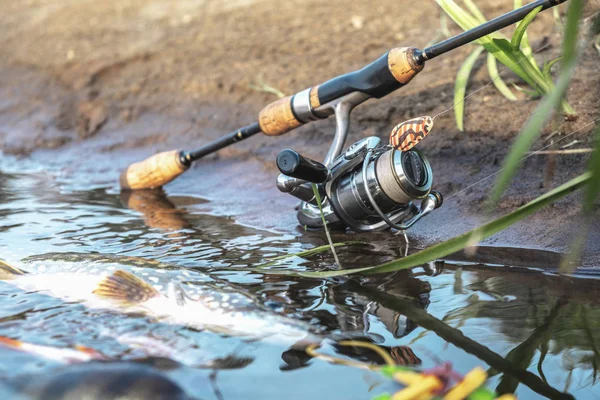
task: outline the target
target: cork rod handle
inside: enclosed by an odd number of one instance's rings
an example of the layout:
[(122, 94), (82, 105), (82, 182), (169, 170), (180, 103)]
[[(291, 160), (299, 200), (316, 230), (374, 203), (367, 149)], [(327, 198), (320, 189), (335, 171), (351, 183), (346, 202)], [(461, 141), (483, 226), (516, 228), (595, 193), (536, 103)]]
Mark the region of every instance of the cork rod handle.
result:
[(160, 187), (176, 178), (189, 168), (182, 163), (179, 150), (174, 150), (156, 154), (140, 162), (135, 163), (129, 166), (120, 176), (120, 185), (123, 190), (151, 189)]

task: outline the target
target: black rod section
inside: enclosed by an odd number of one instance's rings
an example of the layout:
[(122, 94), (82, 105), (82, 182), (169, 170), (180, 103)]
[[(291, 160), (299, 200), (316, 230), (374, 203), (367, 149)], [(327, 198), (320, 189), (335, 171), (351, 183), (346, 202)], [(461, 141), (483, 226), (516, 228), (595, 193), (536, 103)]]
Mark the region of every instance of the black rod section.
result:
[(192, 162), (232, 144), (245, 139), (262, 131), (258, 123), (253, 123), (238, 130), (225, 135), (197, 149), (190, 152), (182, 152), (181, 156), (181, 160), (184, 165), (189, 166)]
[(421, 64), (428, 60), (471, 42), (475, 40), (513, 24), (521, 20), (535, 8), (542, 6), (542, 11), (565, 2), (567, 0), (538, 0), (524, 6), (495, 18), (481, 25), (426, 48), (417, 56), (417, 61)]

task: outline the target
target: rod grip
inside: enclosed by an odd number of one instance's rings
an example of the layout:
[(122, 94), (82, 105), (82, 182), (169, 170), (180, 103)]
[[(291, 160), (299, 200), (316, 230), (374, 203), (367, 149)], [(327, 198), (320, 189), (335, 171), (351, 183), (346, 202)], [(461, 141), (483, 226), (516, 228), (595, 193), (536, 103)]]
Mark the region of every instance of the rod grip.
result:
[(120, 176), (120, 185), (122, 189), (127, 190), (150, 189), (157, 188), (171, 181), (187, 170), (189, 167), (183, 164), (180, 157), (182, 151), (178, 150), (174, 150), (156, 154), (142, 161), (130, 165)]
[(303, 124), (301, 123), (294, 114), (292, 107), (292, 96), (290, 96), (276, 101), (266, 106), (259, 114), (259, 123), (261, 130), (265, 135), (272, 136), (277, 136), (287, 132)]
[(388, 66), (389, 70), (397, 82), (403, 85), (407, 84), (424, 68), (424, 64), (417, 62), (416, 54), (417, 49), (413, 47), (399, 47), (391, 50), (388, 54)]

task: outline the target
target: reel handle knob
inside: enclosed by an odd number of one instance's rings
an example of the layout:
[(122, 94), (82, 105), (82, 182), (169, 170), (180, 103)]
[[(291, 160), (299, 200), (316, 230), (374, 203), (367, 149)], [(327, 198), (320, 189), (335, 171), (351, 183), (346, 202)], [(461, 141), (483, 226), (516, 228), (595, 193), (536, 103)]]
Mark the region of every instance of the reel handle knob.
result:
[(324, 165), (311, 159), (304, 157), (294, 150), (286, 149), (279, 153), (276, 160), (277, 166), (281, 173), (288, 176), (314, 183), (322, 183), (326, 181), (329, 175), (329, 169)]
[(443, 203), (443, 197), (441, 193), (439, 191), (435, 190), (431, 190), (429, 195), (433, 195), (435, 197), (436, 205), (435, 207), (436, 209), (440, 207)]

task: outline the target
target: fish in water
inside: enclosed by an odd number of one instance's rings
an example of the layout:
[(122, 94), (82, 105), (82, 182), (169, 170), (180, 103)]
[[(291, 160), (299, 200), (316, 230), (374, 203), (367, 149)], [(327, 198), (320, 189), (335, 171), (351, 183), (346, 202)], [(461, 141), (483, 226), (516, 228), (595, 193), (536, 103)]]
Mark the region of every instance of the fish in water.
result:
[[(178, 282), (170, 281), (165, 285), (167, 289), (165, 293), (158, 289), (161, 285), (154, 286), (130, 272), (120, 269), (108, 274), (93, 267), (92, 272), (86, 273), (79, 268), (77, 272), (52, 272), (48, 269), (37, 273), (29, 273), (0, 260), (0, 279), (24, 290), (42, 293), (71, 302), (83, 302), (87, 307), (120, 311), (145, 315), (160, 322), (255, 340), (261, 340), (290, 345), (300, 345), (320, 342), (322, 338), (315, 334), (313, 328), (308, 324), (273, 312), (256, 304), (252, 298), (238, 291), (228, 291), (212, 286), (207, 290), (199, 290), (197, 295), (191, 294)], [(148, 279), (159, 282), (158, 277), (152, 276)]]

